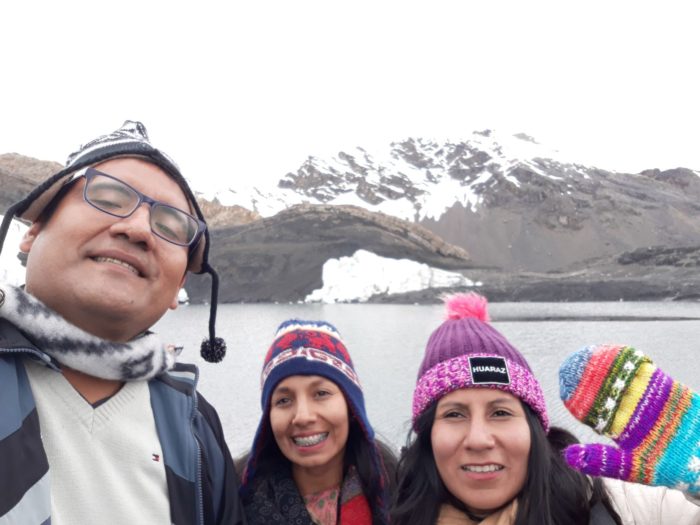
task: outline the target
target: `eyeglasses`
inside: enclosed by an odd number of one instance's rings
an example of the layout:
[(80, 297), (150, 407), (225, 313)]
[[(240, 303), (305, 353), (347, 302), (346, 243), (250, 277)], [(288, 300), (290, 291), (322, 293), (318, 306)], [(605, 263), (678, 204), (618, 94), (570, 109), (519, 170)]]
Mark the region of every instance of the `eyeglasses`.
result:
[(119, 218), (126, 218), (133, 214), (144, 202), (150, 206), (150, 226), (153, 233), (157, 236), (171, 243), (182, 246), (194, 246), (206, 229), (206, 223), (182, 210), (155, 200), (145, 195), (119, 179), (101, 172), (93, 168), (88, 168), (82, 173), (78, 173), (73, 180), (84, 176), (86, 180), (83, 195), (86, 202), (100, 211)]

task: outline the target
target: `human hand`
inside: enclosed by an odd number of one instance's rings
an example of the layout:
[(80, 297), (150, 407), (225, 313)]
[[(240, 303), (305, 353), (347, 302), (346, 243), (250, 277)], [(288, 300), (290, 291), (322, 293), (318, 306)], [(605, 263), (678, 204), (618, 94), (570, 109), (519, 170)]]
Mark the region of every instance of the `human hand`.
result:
[(560, 367), (560, 395), (566, 407), (575, 417), (601, 434), (612, 438), (618, 447), (601, 444), (578, 444), (567, 447), (564, 452), (566, 461), (575, 469), (589, 475), (609, 477), (649, 485), (658, 485), (679, 489), (695, 497), (700, 495), (700, 395), (667, 375), (642, 353), (629, 346), (588, 346), (568, 357)]

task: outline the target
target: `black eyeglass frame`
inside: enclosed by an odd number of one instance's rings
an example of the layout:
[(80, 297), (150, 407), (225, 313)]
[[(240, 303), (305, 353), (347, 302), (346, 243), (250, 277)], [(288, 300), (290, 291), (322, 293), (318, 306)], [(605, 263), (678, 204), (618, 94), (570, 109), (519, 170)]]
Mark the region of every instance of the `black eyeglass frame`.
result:
[[(105, 173), (91, 167), (88, 167), (76, 173), (66, 185), (71, 184), (81, 178), (86, 178), (86, 183), (83, 189), (83, 198), (86, 203), (101, 212), (119, 218), (126, 218), (130, 216), (144, 203), (148, 204), (151, 209), (154, 205), (171, 209), (183, 214), (194, 220), (197, 225), (197, 230), (190, 242), (186, 243), (180, 243), (166, 237), (155, 230), (150, 222), (151, 210), (149, 210), (149, 224), (154, 235), (172, 244), (187, 247), (192, 251), (197, 245), (207, 228), (206, 223), (200, 219), (187, 212), (178, 208), (154, 199), (146, 195), (122, 180), (114, 176)], [(96, 176), (105, 177), (114, 180), (130, 189), (137, 195), (138, 200), (132, 211), (124, 215), (117, 214), (107, 211), (91, 202), (87, 196), (88, 185)]]

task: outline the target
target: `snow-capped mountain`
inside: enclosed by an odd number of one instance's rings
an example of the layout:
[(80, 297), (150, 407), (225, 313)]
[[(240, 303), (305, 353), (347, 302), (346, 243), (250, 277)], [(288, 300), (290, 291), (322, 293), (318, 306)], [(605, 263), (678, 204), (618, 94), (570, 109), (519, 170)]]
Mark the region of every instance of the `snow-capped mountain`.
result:
[(504, 182), (517, 187), (521, 186), (520, 173), (526, 172), (559, 181), (563, 175), (580, 175), (585, 177), (590, 169), (580, 165), (557, 161), (558, 153), (539, 144), (532, 138), (523, 134), (499, 137), (491, 130), (473, 133), (466, 141), (440, 143), (430, 140), (410, 139), (390, 144), (389, 150), (372, 152), (360, 147), (347, 152), (341, 152), (331, 159), (311, 157), (295, 172), (289, 172), (273, 187), (251, 186), (238, 186), (214, 195), (224, 205), (238, 205), (255, 211), (264, 216), (271, 216), (286, 208), (299, 203), (338, 204), (351, 204), (413, 221), (439, 218), (457, 202), (474, 212), (483, 201), (488, 189)]
[(679, 246), (700, 244), (700, 223), (697, 219), (700, 196), (700, 173), (682, 168), (666, 171), (650, 170), (637, 174), (620, 173), (569, 161), (524, 134), (500, 136), (494, 131), (473, 132), (466, 140), (441, 142), (412, 138), (393, 143), (383, 152), (357, 148), (326, 159), (311, 157), (294, 172), (289, 172), (273, 187), (245, 187), (238, 185), (215, 196), (224, 205), (239, 205), (267, 217), (296, 204), (350, 204), (419, 223), (449, 242), (466, 249), (477, 265), (497, 266), (512, 270), (551, 271), (591, 258), (613, 255), (648, 246)]

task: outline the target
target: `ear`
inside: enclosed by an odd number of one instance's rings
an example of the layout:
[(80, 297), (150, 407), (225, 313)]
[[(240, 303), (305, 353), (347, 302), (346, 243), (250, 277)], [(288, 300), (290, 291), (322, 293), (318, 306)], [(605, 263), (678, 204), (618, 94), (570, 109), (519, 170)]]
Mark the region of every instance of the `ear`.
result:
[(170, 309), (175, 310), (178, 306), (179, 302), (178, 301), (179, 291), (184, 287), (187, 277), (187, 273), (185, 273), (177, 290), (170, 306)]
[(24, 234), (19, 244), (19, 248), (22, 253), (28, 254), (32, 248), (33, 244), (40, 232), (43, 226), (42, 222), (36, 221), (38, 222), (34, 222)]

